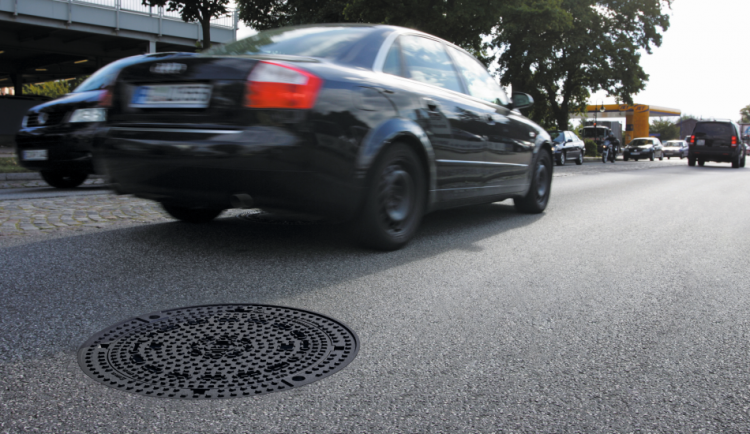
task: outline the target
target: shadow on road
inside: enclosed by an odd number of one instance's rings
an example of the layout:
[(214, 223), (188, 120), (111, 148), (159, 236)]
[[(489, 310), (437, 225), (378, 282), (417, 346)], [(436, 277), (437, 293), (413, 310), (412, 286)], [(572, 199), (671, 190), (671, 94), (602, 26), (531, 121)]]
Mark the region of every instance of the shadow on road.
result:
[(299, 297), (341, 283), (455, 250), (482, 252), (478, 242), (533, 223), (544, 216), (519, 214), (508, 202), (437, 212), (427, 216), (415, 240), (404, 249), (394, 252), (367, 251), (355, 245), (339, 225), (276, 225), (251, 222), (235, 217), (222, 218), (208, 225), (194, 225), (175, 222), (140, 226), (30, 243), (0, 250), (0, 262), (5, 264), (0, 273), (0, 321), (3, 331), (0, 341), (0, 362), (40, 357), (61, 351), (72, 352), (92, 334), (116, 322), (151, 311), (195, 305), (223, 303), (250, 303), (285, 304), (285, 299)]

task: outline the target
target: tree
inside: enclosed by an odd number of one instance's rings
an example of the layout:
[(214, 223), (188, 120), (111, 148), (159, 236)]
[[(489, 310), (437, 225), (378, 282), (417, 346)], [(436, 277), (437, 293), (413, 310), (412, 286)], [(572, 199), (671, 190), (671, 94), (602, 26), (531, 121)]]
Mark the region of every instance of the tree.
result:
[(344, 10), (347, 4), (347, 0), (236, 0), (239, 18), (249, 26), (258, 30), (264, 30), (283, 26), (318, 23), (334, 23), (351, 21), (344, 15)]
[(230, 0), (142, 0), (142, 4), (148, 6), (161, 7), (168, 6), (167, 11), (172, 12), (176, 11), (180, 13), (184, 22), (193, 22), (197, 21), (201, 24), (203, 34), (202, 47), (204, 49), (210, 48), (211, 44), (210, 33), (210, 23), (211, 19), (224, 16), (228, 13), (227, 6)]
[(678, 139), (680, 131), (679, 126), (670, 120), (662, 118), (653, 121), (649, 128), (650, 134), (658, 134), (661, 141), (669, 140)]
[(581, 111), (592, 92), (602, 90), (628, 104), (632, 104), (632, 96), (645, 88), (648, 77), (639, 64), (641, 48), (650, 54), (652, 46), (661, 46), (661, 32), (669, 28), (669, 16), (661, 10), (671, 6), (672, 0), (527, 0), (505, 8), (492, 35), (493, 39), (490, 45), (498, 48), (497, 60), (502, 85), (511, 85), (514, 91), (525, 91), (532, 95), (537, 102), (528, 115), (541, 124), (556, 123), (561, 130), (567, 127), (571, 112)]
[(740, 123), (750, 123), (750, 105), (746, 106), (740, 110), (741, 120), (740, 118)]
[(36, 95), (45, 96), (53, 98), (57, 98), (73, 91), (87, 76), (86, 76), (65, 80), (58, 80), (34, 84), (23, 84), (23, 95)]

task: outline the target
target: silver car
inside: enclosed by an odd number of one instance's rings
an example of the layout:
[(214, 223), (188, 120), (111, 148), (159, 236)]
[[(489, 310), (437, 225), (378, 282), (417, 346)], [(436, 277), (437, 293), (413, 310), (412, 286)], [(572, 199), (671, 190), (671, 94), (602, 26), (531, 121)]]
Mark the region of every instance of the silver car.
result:
[(665, 158), (666, 156), (669, 160), (672, 157), (678, 157), (681, 159), (687, 157), (689, 151), (687, 142), (683, 140), (670, 140), (663, 143), (663, 153)]

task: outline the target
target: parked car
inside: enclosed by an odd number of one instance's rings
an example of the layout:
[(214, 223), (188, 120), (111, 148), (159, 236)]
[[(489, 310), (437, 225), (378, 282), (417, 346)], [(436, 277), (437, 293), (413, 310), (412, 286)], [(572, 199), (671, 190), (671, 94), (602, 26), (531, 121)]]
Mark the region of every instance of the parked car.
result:
[(83, 183), (89, 175), (96, 172), (92, 162), (92, 145), (97, 129), (107, 119), (107, 109), (111, 96), (107, 90), (113, 83), (120, 70), (126, 66), (147, 59), (162, 59), (193, 55), (189, 53), (156, 53), (153, 54), (133, 56), (115, 61), (98, 70), (67, 95), (33, 107), (27, 113), (15, 138), (17, 157), (20, 165), (29, 169), (39, 171), (42, 177), (49, 185), (59, 188), (73, 188)]
[(733, 168), (745, 167), (746, 155), (746, 148), (742, 145), (739, 125), (727, 119), (698, 120), (689, 141), (688, 166), (695, 166), (696, 162), (702, 167), (706, 161), (723, 162), (730, 162)]
[(647, 158), (652, 162), (656, 158), (663, 161), (664, 154), (662, 145), (659, 139), (654, 137), (646, 137), (642, 138), (635, 138), (626, 146), (623, 152), (623, 157), (624, 161), (628, 161), (631, 158), (637, 161), (642, 158)]
[(669, 159), (672, 157), (678, 157), (682, 159), (688, 156), (688, 145), (686, 141), (682, 140), (670, 140), (663, 143), (663, 148), (664, 156)]
[(439, 209), (512, 198), (520, 212), (541, 213), (550, 198), (552, 169), (551, 140), (547, 132), (518, 112), (534, 102), (528, 94), (516, 93), (510, 100), (481, 63), (460, 47), (419, 31), (385, 25), (331, 24), (290, 27), (264, 31), (239, 41), (215, 47), (194, 58), (146, 61), (123, 69), (115, 86), (107, 131), (96, 154), (116, 191), (159, 201), (170, 215), (185, 222), (209, 222), (227, 208), (277, 209), (351, 221), (361, 242), (378, 249), (399, 249), (413, 237), (424, 213)]
[(583, 141), (572, 131), (562, 131), (552, 130), (554, 131), (547, 131), (552, 139), (552, 148), (554, 160), (560, 166), (565, 165), (566, 161), (573, 160), (579, 165), (583, 164), (583, 159), (585, 152), (585, 146)]

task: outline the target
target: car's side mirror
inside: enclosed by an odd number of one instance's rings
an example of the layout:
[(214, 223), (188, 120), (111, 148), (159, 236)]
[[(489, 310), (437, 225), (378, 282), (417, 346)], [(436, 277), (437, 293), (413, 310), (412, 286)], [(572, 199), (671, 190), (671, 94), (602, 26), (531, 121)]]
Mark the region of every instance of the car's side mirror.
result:
[(518, 92), (514, 92), (512, 96), (512, 104), (514, 109), (524, 109), (532, 106), (534, 102), (533, 97), (529, 94)]

